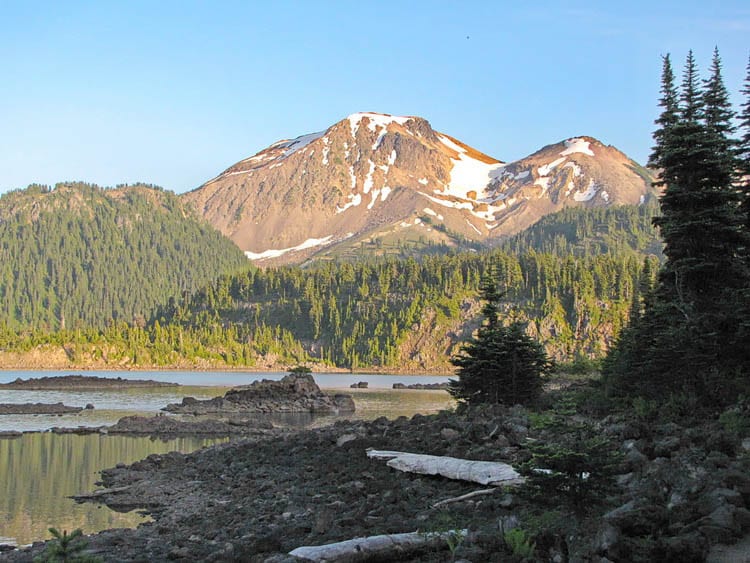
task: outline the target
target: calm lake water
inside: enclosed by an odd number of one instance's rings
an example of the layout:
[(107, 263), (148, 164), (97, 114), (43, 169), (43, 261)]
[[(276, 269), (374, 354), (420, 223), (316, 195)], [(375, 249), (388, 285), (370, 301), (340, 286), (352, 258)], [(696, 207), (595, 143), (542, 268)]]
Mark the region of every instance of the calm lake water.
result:
[[(85, 534), (116, 527), (132, 527), (143, 521), (143, 517), (135, 513), (121, 514), (93, 504), (78, 505), (67, 496), (94, 490), (101, 470), (121, 463), (131, 463), (152, 454), (173, 451), (188, 452), (226, 440), (220, 439), (181, 438), (163, 441), (142, 437), (98, 435), (62, 435), (43, 432), (26, 434), (19, 438), (0, 438), (0, 543), (15, 542), (21, 545), (49, 537), (47, 530), (50, 526), (70, 530), (81, 527)], [(74, 406), (95, 405), (95, 410), (66, 415), (0, 415), (0, 430), (40, 431), (55, 427), (100, 426), (114, 423), (123, 416), (136, 414), (153, 415), (170, 402), (179, 402), (185, 395), (203, 399), (223, 395), (231, 386), (246, 385), (260, 379), (280, 379), (286, 373), (206, 372), (155, 371), (151, 372), (102, 372), (86, 371), (85, 375), (130, 379), (147, 379), (177, 383), (181, 387), (128, 389), (104, 391), (23, 391), (0, 390), (0, 403), (59, 402)], [(358, 410), (345, 418), (370, 419), (385, 416), (391, 418), (433, 413), (453, 405), (451, 398), (443, 391), (391, 390), (393, 383), (432, 383), (446, 381), (449, 376), (413, 376), (346, 374), (312, 374), (320, 387), (329, 390), (346, 390), (353, 395)], [(274, 417), (275, 424), (291, 424), (295, 426), (317, 426), (334, 422), (335, 417), (302, 416)], [(29, 378), (79, 373), (68, 371), (0, 371), (0, 383)], [(369, 389), (348, 389), (350, 383), (367, 380)]]

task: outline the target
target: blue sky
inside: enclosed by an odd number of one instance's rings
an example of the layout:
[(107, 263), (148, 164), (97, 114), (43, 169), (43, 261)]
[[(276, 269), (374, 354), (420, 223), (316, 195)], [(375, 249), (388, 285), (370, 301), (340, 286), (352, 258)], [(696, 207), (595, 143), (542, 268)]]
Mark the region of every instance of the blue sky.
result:
[(701, 69), (706, 70), (715, 44), (721, 49), (726, 81), (737, 102), (750, 51), (750, 9), (745, 2), (644, 1), (583, 3), (569, 2), (428, 2), (276, 1), (272, 2), (184, 1), (0, 1), (0, 192), (32, 183), (82, 180), (107, 185), (147, 181), (177, 192), (193, 189), (225, 168), (280, 139), (322, 130), (355, 111), (370, 111), (426, 117), (434, 127), (504, 161), (520, 158), (547, 144), (576, 135), (593, 135), (644, 163), (649, 151), (658, 95), (661, 55), (669, 51), (679, 72), (689, 48), (694, 50)]

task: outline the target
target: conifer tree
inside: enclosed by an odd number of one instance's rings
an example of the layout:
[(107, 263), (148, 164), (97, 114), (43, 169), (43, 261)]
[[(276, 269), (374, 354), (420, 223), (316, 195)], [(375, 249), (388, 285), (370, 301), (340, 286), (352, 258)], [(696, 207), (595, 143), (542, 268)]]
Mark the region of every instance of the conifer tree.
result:
[(478, 329), (478, 334), (462, 347), (461, 354), (450, 360), (457, 368), (459, 379), (450, 381), (449, 392), (457, 399), (468, 404), (488, 403), (513, 405), (531, 403), (541, 392), (542, 377), (549, 374), (552, 365), (542, 345), (526, 334), (521, 323), (514, 323), (503, 327), (498, 318), (499, 306), (502, 295), (497, 289), (494, 276), (490, 275), (481, 285), (482, 297), (486, 302), (482, 310), (484, 324)]
[(718, 403), (729, 400), (733, 388), (742, 383), (742, 373), (747, 371), (747, 346), (743, 339), (747, 307), (744, 303), (749, 280), (746, 261), (742, 256), (747, 246), (747, 231), (744, 227), (736, 181), (737, 162), (732, 122), (733, 114), (721, 74), (721, 60), (715, 50), (710, 75), (701, 88), (693, 53), (688, 54), (677, 106), (669, 61), (665, 58), (662, 81), (662, 115), (657, 119), (656, 144), (650, 161), (659, 168), (663, 193), (660, 199), (662, 215), (653, 220), (661, 232), (666, 260), (650, 302), (646, 305), (643, 317), (627, 330), (619, 348), (613, 351), (605, 365), (608, 378), (621, 392), (667, 396), (673, 393), (685, 393), (703, 396)]
[[(658, 169), (664, 169), (663, 156), (669, 150), (670, 136), (672, 129), (678, 120), (678, 94), (674, 82), (674, 76), (669, 53), (663, 57), (661, 97), (658, 105), (664, 109), (661, 114), (655, 121), (658, 127), (653, 134), (654, 139), (656, 143), (649, 158), (649, 166)], [(656, 185), (662, 185), (665, 181), (657, 181)]]
[(741, 177), (739, 183), (741, 187), (743, 202), (743, 207), (745, 222), (745, 229), (750, 232), (750, 56), (747, 67), (747, 72), (743, 87), (741, 91), (744, 97), (739, 116), (739, 127), (741, 135), (739, 140), (738, 153)]

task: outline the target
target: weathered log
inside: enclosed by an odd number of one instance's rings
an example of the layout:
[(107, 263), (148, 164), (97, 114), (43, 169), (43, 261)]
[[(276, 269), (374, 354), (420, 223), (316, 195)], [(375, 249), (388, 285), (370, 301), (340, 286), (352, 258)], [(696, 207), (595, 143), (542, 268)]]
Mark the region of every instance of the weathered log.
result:
[(365, 562), (373, 559), (382, 560), (385, 556), (389, 560), (394, 560), (407, 553), (430, 549), (447, 548), (452, 538), (467, 537), (468, 531), (464, 529), (441, 532), (415, 532), (374, 536), (357, 538), (320, 546), (307, 546), (299, 547), (291, 551), (289, 555), (313, 562), (334, 562), (338, 561), (357, 562)]
[(432, 505), (432, 508), (438, 508), (438, 507), (457, 502), (461, 502), (467, 500), (480, 496), (492, 494), (502, 490), (502, 489), (496, 487), (489, 489), (483, 489), (471, 492), (463, 495), (442, 500), (437, 502)]
[(478, 483), (484, 485), (514, 485), (523, 483), (524, 479), (510, 465), (500, 462), (478, 461), (468, 460), (444, 456), (438, 456), (392, 451), (368, 449), (367, 454), (370, 458), (387, 460), (388, 466), (401, 471), (429, 475), (437, 475), (456, 480), (461, 480)]

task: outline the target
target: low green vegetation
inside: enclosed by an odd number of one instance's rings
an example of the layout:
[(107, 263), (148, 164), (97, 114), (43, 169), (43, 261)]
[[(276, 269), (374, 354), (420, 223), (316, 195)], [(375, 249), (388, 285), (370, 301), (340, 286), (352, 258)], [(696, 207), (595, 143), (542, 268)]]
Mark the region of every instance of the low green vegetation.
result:
[(61, 533), (55, 528), (48, 528), (54, 539), (47, 544), (43, 553), (39, 556), (34, 558), (34, 563), (101, 563), (103, 559), (93, 556), (84, 553), (89, 543), (82, 538), (82, 529), (77, 529), (70, 533), (65, 530)]

